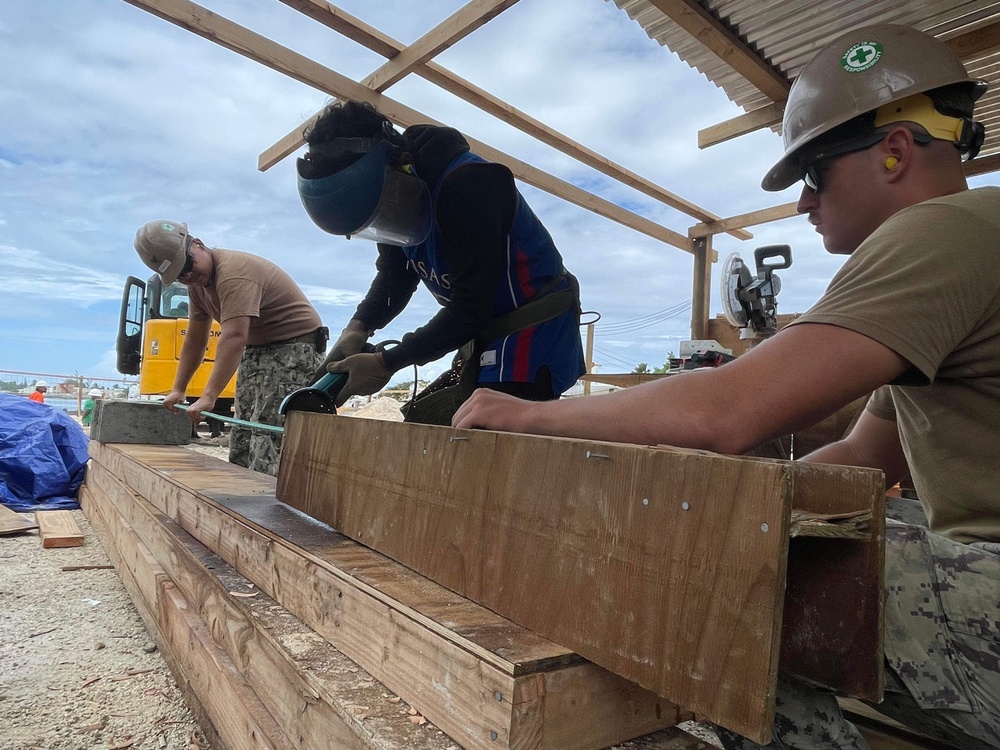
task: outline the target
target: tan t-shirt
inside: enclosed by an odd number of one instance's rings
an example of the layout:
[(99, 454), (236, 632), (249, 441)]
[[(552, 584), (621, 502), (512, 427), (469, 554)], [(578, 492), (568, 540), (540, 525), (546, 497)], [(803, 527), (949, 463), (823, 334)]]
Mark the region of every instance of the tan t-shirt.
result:
[(213, 319), (222, 323), (231, 318), (243, 316), (250, 316), (248, 344), (257, 345), (280, 342), (310, 333), (320, 327), (321, 319), (302, 291), (285, 271), (270, 261), (252, 254), (231, 250), (211, 249), (215, 262), (215, 277), (212, 285), (205, 288), (195, 286), (189, 287), (190, 317), (195, 320)]
[(911, 363), (910, 371), (874, 395), (867, 408), (875, 415), (896, 420), (913, 481), (933, 530), (957, 541), (1000, 541), (1000, 188), (990, 186), (913, 205), (890, 218), (856, 250), (835, 277), (819, 303), (793, 323), (829, 323), (857, 331), (893, 349)]

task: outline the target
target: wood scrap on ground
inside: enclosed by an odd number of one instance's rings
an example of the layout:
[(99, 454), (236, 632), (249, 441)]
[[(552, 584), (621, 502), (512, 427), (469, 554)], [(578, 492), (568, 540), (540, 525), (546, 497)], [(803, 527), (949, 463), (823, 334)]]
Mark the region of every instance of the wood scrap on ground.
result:
[(71, 512), (67, 510), (52, 510), (50, 511), (36, 511), (35, 518), (38, 526), (43, 548), (60, 548), (80, 546), (84, 546), (84, 537)]
[(31, 530), (38, 529), (38, 524), (34, 521), (30, 520), (21, 514), (14, 511), (8, 508), (4, 505), (0, 503), (0, 535), (19, 533)]

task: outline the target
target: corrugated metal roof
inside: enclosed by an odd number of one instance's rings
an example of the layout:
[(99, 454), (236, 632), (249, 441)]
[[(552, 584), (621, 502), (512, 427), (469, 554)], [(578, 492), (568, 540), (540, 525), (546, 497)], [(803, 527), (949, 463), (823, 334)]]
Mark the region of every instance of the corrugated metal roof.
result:
[[(1000, 21), (1000, 0), (835, 0), (827, 3), (814, 0), (690, 0), (697, 3), (727, 27), (786, 79), (791, 81), (824, 44), (851, 28), (873, 23), (888, 22), (910, 25), (946, 40)], [(723, 90), (733, 102), (748, 111), (770, 104), (772, 100), (689, 33), (668, 17), (649, 0), (611, 0), (645, 30), (650, 37), (673, 52)], [(991, 87), (977, 105), (976, 117), (987, 127), (987, 141), (981, 153), (985, 155), (1000, 153), (1000, 49), (964, 59), (970, 75), (990, 81)]]

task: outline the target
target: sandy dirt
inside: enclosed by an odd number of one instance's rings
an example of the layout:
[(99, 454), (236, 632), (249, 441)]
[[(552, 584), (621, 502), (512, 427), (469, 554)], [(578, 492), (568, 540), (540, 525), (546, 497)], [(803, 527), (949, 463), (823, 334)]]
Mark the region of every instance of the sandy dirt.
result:
[(110, 566), (109, 560), (81, 510), (71, 512), (86, 537), (83, 547), (43, 549), (36, 532), (0, 537), (0, 748), (7, 750), (34, 748), (54, 750), (149, 748), (194, 750), (209, 747), (186, 707), (167, 666), (152, 641), (114, 569), (63, 570), (63, 566)]

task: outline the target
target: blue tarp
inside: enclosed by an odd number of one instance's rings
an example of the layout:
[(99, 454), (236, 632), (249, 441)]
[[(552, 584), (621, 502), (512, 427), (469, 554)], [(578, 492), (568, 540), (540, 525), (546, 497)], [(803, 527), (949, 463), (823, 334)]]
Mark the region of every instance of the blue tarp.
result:
[(74, 509), (79, 507), (75, 496), (84, 479), (88, 457), (88, 439), (80, 426), (63, 411), (13, 394), (0, 393), (0, 502), (17, 512), (29, 512), (37, 510)]

